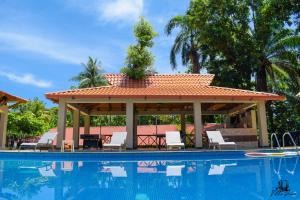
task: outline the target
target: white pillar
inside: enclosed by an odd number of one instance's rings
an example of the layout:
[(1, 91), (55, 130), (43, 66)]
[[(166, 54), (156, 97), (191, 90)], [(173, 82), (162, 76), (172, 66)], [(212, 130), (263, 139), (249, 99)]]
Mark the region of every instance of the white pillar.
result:
[(251, 110), (251, 128), (255, 129), (256, 131), (257, 129), (257, 124), (256, 111), (255, 110)]
[(74, 147), (77, 148), (79, 147), (79, 140), (80, 128), (79, 124), (80, 124), (79, 120), (80, 122), (80, 111), (77, 109), (73, 111), (73, 135)]
[(129, 148), (133, 148), (133, 142), (134, 120), (134, 106), (133, 102), (127, 102), (126, 105), (126, 129), (127, 133), (126, 146)]
[(66, 104), (65, 100), (61, 99), (59, 101), (58, 119), (58, 128), (57, 142), (56, 147), (59, 148), (60, 148), (62, 144), (62, 140), (66, 139), (65, 138), (66, 121)]
[(90, 116), (89, 115), (85, 115), (84, 118), (84, 134), (90, 134)]
[(202, 143), (202, 131), (203, 127), (202, 123), (202, 119), (201, 102), (199, 101), (195, 101), (194, 104), (194, 121), (195, 137), (196, 142), (195, 147), (197, 147), (198, 148), (203, 146)]
[(263, 101), (261, 101), (257, 103), (257, 109), (259, 128), (259, 136), (260, 146), (269, 146), (268, 133), (267, 128), (267, 124), (266, 113), (265, 102)]
[(6, 142), (7, 123), (8, 113), (8, 108), (7, 106), (4, 106), (0, 107), (0, 148), (3, 149), (5, 148)]

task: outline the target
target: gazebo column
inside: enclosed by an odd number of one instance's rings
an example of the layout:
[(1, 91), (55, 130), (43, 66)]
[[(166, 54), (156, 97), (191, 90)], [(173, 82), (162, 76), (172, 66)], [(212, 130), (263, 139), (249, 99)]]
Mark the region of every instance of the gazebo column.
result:
[(259, 136), (260, 146), (269, 146), (268, 134), (267, 127), (266, 110), (265, 105), (265, 101), (261, 101), (257, 103), (257, 107), (259, 127)]
[(202, 128), (203, 130), (202, 119), (201, 102), (199, 101), (195, 101), (193, 106), (194, 110), (194, 121), (195, 139), (195, 147), (199, 148), (203, 146), (202, 141)]
[(8, 108), (7, 106), (3, 106), (1, 107), (0, 108), (0, 146), (1, 144), (0, 148), (3, 149), (5, 148), (6, 142), (6, 138), (7, 124), (8, 112)]
[(256, 131), (257, 129), (257, 122), (256, 111), (254, 110), (249, 111), (251, 112), (251, 128), (255, 129)]
[(186, 143), (186, 121), (185, 114), (181, 114), (180, 116), (181, 130), (182, 134), (184, 135), (183, 140), (184, 143)]
[(79, 123), (80, 125), (80, 111), (77, 109), (73, 111), (73, 135), (74, 147), (77, 148), (79, 147), (79, 140), (80, 128)]
[(85, 115), (84, 118), (84, 134), (90, 134), (90, 116), (89, 115)]
[(66, 139), (65, 138), (66, 120), (66, 104), (65, 100), (61, 99), (59, 101), (58, 119), (58, 129), (57, 142), (56, 147), (59, 148), (60, 148), (62, 144), (62, 140)]
[(126, 144), (127, 148), (133, 148), (133, 141), (134, 133), (133, 135), (134, 129), (134, 106), (133, 102), (127, 102), (126, 105), (126, 127), (127, 135)]

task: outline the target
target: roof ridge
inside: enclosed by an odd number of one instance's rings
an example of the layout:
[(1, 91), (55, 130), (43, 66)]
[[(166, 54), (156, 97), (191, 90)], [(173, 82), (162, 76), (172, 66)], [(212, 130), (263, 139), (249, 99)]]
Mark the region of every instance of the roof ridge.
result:
[(276, 94), (265, 92), (256, 91), (243, 89), (234, 88), (219, 86), (215, 86), (207, 85), (209, 86), (205, 86), (203, 87), (208, 87), (221, 89), (225, 89), (234, 91), (249, 92), (257, 94), (272, 95), (272, 96), (275, 95), (279, 95), (277, 94)]
[[(166, 73), (162, 73), (158, 74), (151, 74), (146, 76), (178, 76), (176, 75), (183, 76), (187, 76), (185, 75), (192, 76), (215, 76), (215, 74), (204, 74), (188, 73), (175, 73), (177, 74), (173, 73), (175, 74), (168, 73), (170, 74)], [(105, 73), (102, 75), (110, 75), (119, 76), (123, 76), (125, 77), (126, 75), (119, 73)]]
[(60, 90), (55, 92), (51, 92), (45, 93), (45, 95), (50, 94), (60, 93), (64, 93), (76, 91), (89, 90), (97, 89), (99, 88), (114, 87), (111, 85), (106, 85), (104, 86), (91, 87), (87, 88), (77, 88), (66, 90)]

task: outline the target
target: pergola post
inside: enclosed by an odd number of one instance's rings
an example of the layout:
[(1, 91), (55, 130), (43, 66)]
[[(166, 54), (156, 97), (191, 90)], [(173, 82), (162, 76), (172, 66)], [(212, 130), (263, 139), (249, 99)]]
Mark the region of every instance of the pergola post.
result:
[(183, 142), (186, 143), (186, 121), (185, 114), (180, 114), (180, 119), (181, 127), (181, 131), (184, 136), (183, 138)]
[(61, 99), (59, 101), (58, 119), (58, 130), (57, 141), (57, 145), (56, 143), (57, 148), (60, 148), (62, 144), (62, 140), (66, 139), (65, 138), (66, 119), (66, 104), (65, 100)]
[(0, 108), (0, 148), (3, 149), (5, 148), (6, 142), (6, 138), (7, 124), (8, 112), (8, 108), (7, 106), (3, 106), (1, 107)]
[(257, 122), (256, 111), (254, 110), (249, 111), (251, 112), (251, 128), (255, 129), (256, 131), (257, 129)]
[(257, 107), (259, 127), (259, 136), (260, 146), (264, 147), (265, 146), (269, 146), (268, 134), (267, 127), (266, 110), (265, 105), (265, 101), (261, 101), (257, 103)]
[(74, 147), (77, 148), (79, 147), (79, 140), (80, 128), (79, 123), (80, 125), (80, 111), (77, 109), (73, 111), (73, 135)]
[(202, 119), (201, 103), (200, 101), (196, 101), (193, 103), (194, 111), (194, 120), (195, 138), (195, 147), (199, 148), (203, 146), (202, 141), (202, 128), (203, 130)]
[(134, 106), (133, 102), (127, 102), (126, 105), (126, 127), (127, 135), (126, 144), (127, 148), (133, 148), (133, 143), (134, 121)]
[(85, 115), (84, 118), (84, 134), (90, 134), (90, 116), (89, 115)]

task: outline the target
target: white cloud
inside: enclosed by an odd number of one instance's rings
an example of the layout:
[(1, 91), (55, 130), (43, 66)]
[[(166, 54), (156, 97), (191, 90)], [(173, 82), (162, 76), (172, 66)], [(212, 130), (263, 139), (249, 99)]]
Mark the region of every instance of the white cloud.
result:
[(87, 49), (66, 44), (66, 43), (34, 35), (14, 32), (0, 32), (0, 39), (1, 49), (11, 49), (16, 50), (27, 51), (40, 54), (66, 63), (78, 64), (86, 60), (88, 55), (93, 55), (93, 52)]
[(100, 13), (100, 17), (108, 21), (135, 21), (139, 17), (142, 15), (144, 3), (143, 0), (115, 0), (111, 1), (105, 1), (98, 6), (98, 10)]
[(52, 84), (51, 82), (39, 79), (38, 79), (33, 75), (28, 73), (20, 75), (17, 75), (11, 72), (3, 71), (0, 70), (0, 76), (6, 77), (7, 78), (12, 81), (23, 84), (32, 85), (41, 88), (48, 88), (52, 86)]

